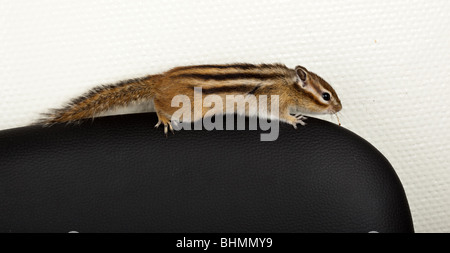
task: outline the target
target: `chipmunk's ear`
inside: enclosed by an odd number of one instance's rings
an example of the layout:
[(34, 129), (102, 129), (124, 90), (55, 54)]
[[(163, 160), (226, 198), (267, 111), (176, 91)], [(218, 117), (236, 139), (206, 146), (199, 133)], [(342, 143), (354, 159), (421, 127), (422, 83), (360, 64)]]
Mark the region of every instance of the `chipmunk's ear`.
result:
[(308, 73), (307, 69), (301, 66), (297, 66), (296, 65), (295, 70), (297, 74), (297, 75), (303, 83), (303, 87), (304, 86), (306, 85), (306, 81)]

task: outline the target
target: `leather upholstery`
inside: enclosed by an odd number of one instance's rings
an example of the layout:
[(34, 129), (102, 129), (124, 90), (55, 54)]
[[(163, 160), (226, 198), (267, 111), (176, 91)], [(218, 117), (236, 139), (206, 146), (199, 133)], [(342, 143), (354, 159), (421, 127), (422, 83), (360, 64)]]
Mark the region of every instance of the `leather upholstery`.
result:
[(405, 193), (395, 171), (383, 155), (365, 140), (344, 128), (325, 121), (309, 118), (306, 126), (295, 130), (290, 126), (280, 122), (280, 137), (274, 142), (260, 142), (260, 131), (179, 131), (165, 139), (161, 129), (152, 128), (158, 122), (154, 113), (99, 118), (75, 126), (57, 125), (47, 128), (35, 126), (0, 131), (0, 232), (280, 232), (413, 232), (413, 225)]

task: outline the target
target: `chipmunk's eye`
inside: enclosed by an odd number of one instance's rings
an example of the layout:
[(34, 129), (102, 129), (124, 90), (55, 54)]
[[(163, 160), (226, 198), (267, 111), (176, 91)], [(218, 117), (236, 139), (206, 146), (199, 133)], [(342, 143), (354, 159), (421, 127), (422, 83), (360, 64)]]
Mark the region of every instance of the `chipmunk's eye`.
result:
[(329, 101), (331, 97), (329, 93), (328, 92), (324, 92), (322, 93), (322, 97), (325, 101)]

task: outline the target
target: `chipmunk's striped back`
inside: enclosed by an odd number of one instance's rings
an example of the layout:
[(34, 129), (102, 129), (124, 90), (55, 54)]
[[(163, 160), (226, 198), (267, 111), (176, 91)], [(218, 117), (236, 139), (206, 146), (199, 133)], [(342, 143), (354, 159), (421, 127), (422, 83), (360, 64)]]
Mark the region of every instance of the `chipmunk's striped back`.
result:
[(261, 64), (257, 65), (241, 63), (242, 64), (210, 65), (204, 65), (180, 67), (172, 69), (166, 73), (166, 76), (170, 78), (170, 81), (179, 84), (181, 83), (186, 84), (191, 88), (200, 86), (205, 94), (220, 93), (230, 93), (250, 92), (256, 87), (260, 87), (266, 85), (270, 85), (284, 80), (287, 75), (293, 71), (281, 64)]

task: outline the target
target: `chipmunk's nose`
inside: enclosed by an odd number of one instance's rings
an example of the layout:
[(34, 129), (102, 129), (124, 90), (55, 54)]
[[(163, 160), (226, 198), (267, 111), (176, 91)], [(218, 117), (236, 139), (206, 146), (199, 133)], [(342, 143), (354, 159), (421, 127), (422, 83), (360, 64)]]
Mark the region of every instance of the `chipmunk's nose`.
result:
[(338, 103), (334, 106), (334, 110), (335, 112), (339, 112), (342, 108), (342, 104)]

